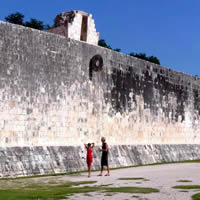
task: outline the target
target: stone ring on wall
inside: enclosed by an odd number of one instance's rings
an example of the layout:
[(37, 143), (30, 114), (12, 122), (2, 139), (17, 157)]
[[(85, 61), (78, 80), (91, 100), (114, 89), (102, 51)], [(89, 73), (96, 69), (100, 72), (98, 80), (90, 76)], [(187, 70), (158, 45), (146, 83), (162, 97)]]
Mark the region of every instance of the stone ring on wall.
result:
[(103, 68), (103, 59), (101, 55), (95, 55), (95, 57), (94, 55), (90, 61), (89, 70), (90, 81), (91, 79), (92, 81), (92, 73), (93, 71), (97, 72), (102, 70)]
[(92, 71), (98, 72), (96, 71), (101, 71), (103, 67), (103, 59), (101, 55), (95, 55), (95, 57), (94, 55), (90, 61), (90, 68), (92, 68)]

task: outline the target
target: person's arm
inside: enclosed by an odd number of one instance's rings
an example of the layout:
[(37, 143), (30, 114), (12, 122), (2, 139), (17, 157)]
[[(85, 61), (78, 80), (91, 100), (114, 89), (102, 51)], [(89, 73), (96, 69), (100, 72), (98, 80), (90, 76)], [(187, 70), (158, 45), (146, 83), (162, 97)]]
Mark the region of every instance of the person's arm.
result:
[(86, 144), (84, 144), (86, 149), (88, 149), (88, 145)]
[(95, 144), (96, 143), (92, 143), (92, 148), (94, 148)]
[(107, 152), (108, 152), (108, 145), (106, 143), (106, 149), (98, 148), (100, 149), (98, 150), (104, 152), (102, 151)]
[(106, 149), (103, 151), (108, 152), (108, 145), (106, 143)]

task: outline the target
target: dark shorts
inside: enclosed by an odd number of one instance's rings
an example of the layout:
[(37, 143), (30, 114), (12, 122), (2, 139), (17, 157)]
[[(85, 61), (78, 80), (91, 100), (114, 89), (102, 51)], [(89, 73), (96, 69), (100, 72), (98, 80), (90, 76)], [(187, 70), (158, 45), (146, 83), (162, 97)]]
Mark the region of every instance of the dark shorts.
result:
[(104, 154), (101, 158), (101, 166), (107, 166), (108, 164), (108, 156), (104, 156)]

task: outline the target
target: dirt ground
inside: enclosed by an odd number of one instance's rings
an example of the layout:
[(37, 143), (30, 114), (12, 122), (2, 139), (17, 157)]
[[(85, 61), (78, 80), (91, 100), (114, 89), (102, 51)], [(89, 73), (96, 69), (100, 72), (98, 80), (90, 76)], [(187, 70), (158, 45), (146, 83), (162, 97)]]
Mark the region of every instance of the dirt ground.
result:
[[(100, 192), (96, 192), (87, 194), (79, 194), (75, 195), (70, 198), (72, 200), (88, 200), (92, 199), (105, 200), (107, 199), (112, 200), (126, 200), (130, 199), (149, 200), (190, 200), (192, 195), (200, 192), (200, 190), (192, 190), (174, 189), (171, 187), (178, 185), (200, 185), (200, 163), (186, 163), (182, 164), (167, 164), (163, 165), (147, 166), (114, 170), (111, 171), (111, 176), (98, 176), (99, 172), (93, 172), (91, 177), (89, 179), (86, 173), (74, 175), (64, 176), (62, 178), (63, 180), (78, 181), (86, 181), (91, 180), (98, 181), (93, 185), (107, 185), (113, 187), (129, 186), (142, 187), (149, 187), (159, 189), (160, 191), (159, 193), (143, 194), (115, 193), (105, 194)], [(141, 176), (145, 180), (119, 180), (119, 178), (136, 178)], [(192, 182), (176, 182), (180, 180), (187, 180)]]

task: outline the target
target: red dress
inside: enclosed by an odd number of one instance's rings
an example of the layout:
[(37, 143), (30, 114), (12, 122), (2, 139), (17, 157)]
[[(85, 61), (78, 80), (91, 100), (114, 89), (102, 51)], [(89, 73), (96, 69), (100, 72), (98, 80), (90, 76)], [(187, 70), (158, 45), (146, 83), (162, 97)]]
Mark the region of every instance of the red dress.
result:
[(90, 149), (87, 149), (87, 164), (91, 164), (93, 162), (92, 151), (93, 151), (91, 147)]

